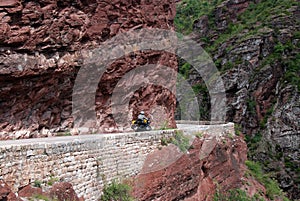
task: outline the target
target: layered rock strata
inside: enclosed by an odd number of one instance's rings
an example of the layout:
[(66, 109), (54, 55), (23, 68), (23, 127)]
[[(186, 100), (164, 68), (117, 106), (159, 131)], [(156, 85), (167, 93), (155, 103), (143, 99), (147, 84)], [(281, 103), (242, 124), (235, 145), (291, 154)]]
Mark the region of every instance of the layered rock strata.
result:
[[(8, 139), (27, 138), (54, 135), (58, 132), (66, 132), (73, 127), (74, 121), (72, 114), (72, 92), (77, 73), (87, 58), (82, 54), (82, 50), (90, 51), (101, 46), (106, 41), (114, 37), (119, 33), (124, 33), (130, 30), (145, 28), (157, 28), (169, 30), (173, 30), (173, 20), (175, 13), (175, 5), (172, 0), (158, 1), (126, 1), (84, 0), (68, 1), (52, 0), (30, 1), (8, 0), (0, 2), (0, 135), (0, 139)], [(137, 55), (126, 55), (118, 60), (108, 69), (95, 92), (95, 101), (98, 117), (97, 127), (93, 130), (110, 131), (123, 129), (125, 128), (117, 128), (111, 116), (111, 110), (108, 99), (115, 85), (126, 73), (139, 65), (152, 64), (164, 64), (173, 69), (177, 69), (176, 57), (162, 52), (153, 52), (137, 52)], [(135, 95), (130, 103), (131, 113), (128, 118), (136, 115), (138, 110), (145, 110), (148, 115), (154, 114), (154, 109), (158, 105), (162, 107), (159, 114), (153, 117), (155, 121), (156, 116), (164, 116), (171, 127), (174, 123), (172, 112), (175, 108), (175, 100), (169, 91), (160, 86), (154, 86), (144, 85)], [(161, 98), (153, 98), (160, 94)]]

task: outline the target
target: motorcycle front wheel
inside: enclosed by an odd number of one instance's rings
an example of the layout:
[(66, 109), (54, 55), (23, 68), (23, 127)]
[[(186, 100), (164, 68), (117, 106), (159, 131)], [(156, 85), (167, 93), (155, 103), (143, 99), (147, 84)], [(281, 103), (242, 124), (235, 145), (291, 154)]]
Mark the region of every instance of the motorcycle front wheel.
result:
[(130, 127), (136, 132), (138, 131), (138, 125), (135, 124)]
[(145, 128), (146, 132), (147, 131), (153, 130), (152, 129), (148, 124)]

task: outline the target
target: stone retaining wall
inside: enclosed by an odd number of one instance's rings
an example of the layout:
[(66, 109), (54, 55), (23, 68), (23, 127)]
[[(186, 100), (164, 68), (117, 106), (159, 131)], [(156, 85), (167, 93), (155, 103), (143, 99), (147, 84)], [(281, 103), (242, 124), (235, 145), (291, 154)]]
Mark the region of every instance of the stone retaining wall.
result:
[(22, 140), (21, 144), (16, 143), (19, 141), (6, 141), (7, 145), (0, 146), (0, 175), (15, 192), (22, 187), (37, 180), (46, 183), (50, 181), (61, 180), (69, 182), (73, 184), (75, 190), (79, 197), (82, 196), (87, 200), (98, 200), (101, 190), (105, 182), (109, 181), (115, 178), (122, 178), (136, 175), (141, 170), (146, 155), (156, 148), (160, 145), (160, 139), (164, 136), (172, 135), (174, 130), (168, 131), (154, 131), (146, 133), (113, 134), (101, 135), (93, 135), (73, 137), (62, 137), (62, 139), (57, 138), (56, 142), (48, 142), (46, 138), (44, 143), (40, 139), (36, 139), (39, 143), (33, 143), (30, 141)]
[[(79, 197), (84, 197), (87, 201), (97, 200), (100, 196), (104, 184), (116, 178), (124, 178), (137, 175), (142, 168), (147, 154), (155, 150), (162, 145), (160, 141), (162, 137), (168, 137), (174, 134), (175, 130), (167, 130), (163, 131), (157, 131), (133, 133), (73, 136), (61, 137), (4, 141), (0, 141), (0, 177), (16, 192), (24, 186), (37, 180), (45, 184), (58, 180), (69, 182), (73, 185), (75, 190)], [(204, 128), (205, 132), (211, 133), (210, 130), (220, 133), (224, 133), (224, 128), (227, 131), (230, 126), (233, 130), (233, 124), (228, 126), (221, 125), (219, 126), (215, 125)], [(191, 125), (191, 132), (192, 128), (196, 125)], [(183, 129), (187, 131), (188, 127)]]

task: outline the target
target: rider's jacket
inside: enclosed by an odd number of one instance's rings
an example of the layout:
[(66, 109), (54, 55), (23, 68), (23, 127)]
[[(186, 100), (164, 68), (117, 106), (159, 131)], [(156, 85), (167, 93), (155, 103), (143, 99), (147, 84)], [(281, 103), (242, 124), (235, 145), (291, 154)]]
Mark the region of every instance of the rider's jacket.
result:
[(137, 120), (138, 118), (138, 121), (144, 122), (144, 120), (148, 120), (148, 118), (146, 118), (146, 116), (142, 114), (139, 114)]

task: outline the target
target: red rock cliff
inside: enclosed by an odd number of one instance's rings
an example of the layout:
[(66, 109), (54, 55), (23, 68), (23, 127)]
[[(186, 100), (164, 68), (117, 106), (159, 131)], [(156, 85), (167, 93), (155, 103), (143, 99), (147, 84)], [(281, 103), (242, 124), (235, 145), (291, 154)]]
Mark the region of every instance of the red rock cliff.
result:
[[(0, 2), (0, 139), (24, 138), (48, 136), (58, 132), (66, 132), (73, 126), (72, 109), (72, 90), (77, 73), (82, 65), (82, 57), (81, 50), (90, 50), (98, 47), (105, 41), (120, 33), (140, 28), (150, 28), (173, 29), (173, 20), (175, 13), (175, 4), (173, 0), (154, 1), (138, 0), (115, 0), (111, 1), (101, 0), (44, 0), (34, 1), (6, 0)], [(177, 69), (176, 56), (167, 53), (149, 51), (151, 52), (138, 52), (134, 55), (129, 55), (117, 60), (110, 66), (100, 82), (95, 98), (98, 121), (96, 130), (107, 131), (116, 131), (115, 122), (111, 115), (111, 107), (108, 100), (117, 82), (129, 71), (139, 65), (152, 64), (162, 64)], [(147, 115), (153, 115), (155, 124), (155, 117), (160, 116), (169, 122), (169, 126), (174, 126), (173, 112), (175, 108), (175, 96), (161, 86), (142, 86), (131, 99), (129, 107), (133, 113), (127, 116), (135, 116), (139, 110), (145, 110)]]
[[(271, 200), (265, 196), (266, 194), (266, 189), (252, 177), (246, 176), (247, 168), (245, 164), (247, 157), (247, 147), (245, 142), (241, 136), (230, 137), (226, 136), (218, 137), (209, 135), (205, 135), (200, 138), (196, 137), (193, 141), (189, 150), (185, 153), (181, 152), (175, 145), (171, 144), (148, 155), (144, 164), (141, 172), (134, 180), (134, 184), (133, 195), (139, 200), (174, 200), (197, 201), (210, 201), (215, 200), (215, 196), (217, 192), (223, 196), (231, 190), (236, 189), (242, 189), (246, 191), (248, 195), (252, 197), (255, 193), (259, 193), (264, 200)], [(217, 199), (222, 201), (222, 198)]]

